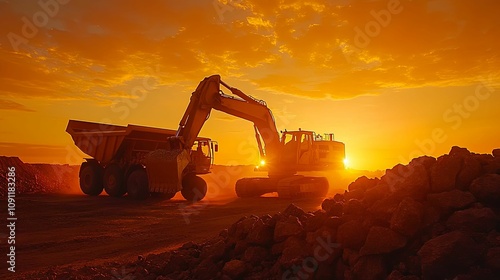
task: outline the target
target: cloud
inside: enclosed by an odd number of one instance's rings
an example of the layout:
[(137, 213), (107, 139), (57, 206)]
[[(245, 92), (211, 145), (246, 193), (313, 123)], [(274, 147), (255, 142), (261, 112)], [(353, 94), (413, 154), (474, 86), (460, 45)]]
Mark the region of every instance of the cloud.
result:
[[(74, 0), (59, 8), (58, 13), (17, 51), (13, 49), (7, 35), (12, 32), (22, 36), (23, 18), (32, 20), (34, 14), (41, 10), (36, 1), (14, 1), (0, 4), (0, 16), (5, 24), (0, 27), (0, 56), (0, 95), (11, 99), (20, 96), (31, 98), (84, 99), (107, 103), (118, 95), (127, 98), (133, 98), (125, 89), (143, 76), (153, 76), (159, 85), (199, 81), (205, 76), (216, 73), (252, 82), (260, 89), (315, 98), (350, 98), (365, 94), (376, 94), (386, 89), (450, 85), (467, 85), (477, 82), (481, 76), (498, 75), (500, 62), (500, 30), (497, 26), (498, 1), (486, 0), (481, 2), (438, 0), (427, 1), (391, 0), (362, 1), (346, 0), (268, 1), (264, 0), (242, 1), (149, 1), (147, 5), (134, 1), (107, 1), (93, 2)], [(388, 13), (388, 4), (398, 2), (400, 13)], [(150, 72), (160, 66), (161, 72)]]
[(34, 112), (34, 110), (28, 108), (22, 104), (9, 100), (0, 99), (0, 110), (13, 110), (29, 112)]

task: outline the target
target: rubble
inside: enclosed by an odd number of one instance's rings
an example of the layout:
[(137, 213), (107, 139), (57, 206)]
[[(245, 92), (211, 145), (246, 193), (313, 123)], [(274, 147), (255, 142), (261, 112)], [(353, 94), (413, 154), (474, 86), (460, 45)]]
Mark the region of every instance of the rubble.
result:
[(397, 165), (379, 179), (360, 178), (349, 186), (349, 191), (324, 200), (319, 211), (306, 213), (293, 204), (279, 214), (243, 217), (219, 235), (201, 244), (188, 243), (176, 250), (162, 256), (152, 255), (127, 266), (136, 268), (127, 275), (136, 279), (384, 279), (496, 279), (500, 272), (500, 168), (500, 157), (497, 149), (493, 156), (474, 154), (463, 148), (453, 147), (449, 154), (436, 159), (427, 156), (414, 159), (407, 165)]
[[(0, 156), (0, 179), (4, 182), (6, 181), (7, 169), (13, 166), (16, 170), (16, 194), (35, 193), (48, 193), (65, 192), (74, 189), (78, 189), (79, 181), (79, 166), (55, 164), (31, 164), (22, 162), (18, 157), (12, 157)], [(0, 184), (0, 196), (7, 196), (7, 184)]]

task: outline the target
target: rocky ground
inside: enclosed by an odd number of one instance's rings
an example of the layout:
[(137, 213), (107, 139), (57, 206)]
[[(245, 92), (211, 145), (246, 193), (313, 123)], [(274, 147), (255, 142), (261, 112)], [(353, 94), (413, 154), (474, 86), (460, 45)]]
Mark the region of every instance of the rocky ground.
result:
[(201, 244), (187, 243), (176, 250), (166, 253), (139, 257), (136, 262), (125, 264), (110, 264), (100, 267), (71, 268), (47, 271), (25, 277), (28, 279), (278, 279), (497, 279), (500, 270), (500, 149), (494, 150), (492, 154), (474, 154), (463, 148), (453, 147), (449, 154), (436, 158), (426, 156), (414, 159), (407, 165), (398, 165), (388, 171), (380, 178), (361, 177), (349, 185), (349, 190), (323, 201), (322, 209), (307, 213), (295, 205), (291, 205), (278, 214), (244, 217), (211, 239)]
[[(31, 164), (22, 162), (18, 157), (12, 157), (0, 156), (0, 179), (2, 182), (6, 182), (7, 171), (8, 167), (16, 167), (16, 194), (37, 193), (47, 193), (66, 192), (78, 188), (78, 178), (79, 166), (62, 165), (54, 164)], [(6, 184), (0, 184), (0, 196), (6, 196), (7, 194)]]

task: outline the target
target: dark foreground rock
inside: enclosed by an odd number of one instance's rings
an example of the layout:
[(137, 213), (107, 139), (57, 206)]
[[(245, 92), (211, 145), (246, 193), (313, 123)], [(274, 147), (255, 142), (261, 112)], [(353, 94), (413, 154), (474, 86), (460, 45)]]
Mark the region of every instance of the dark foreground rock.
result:
[(497, 149), (494, 155), (481, 155), (472, 153), (463, 148), (454, 147), (449, 154), (436, 159), (426, 156), (412, 160), (408, 165), (397, 165), (379, 179), (361, 178), (352, 183), (347, 192), (325, 200), (322, 204), (322, 209), (307, 213), (292, 204), (281, 213), (257, 217), (252, 215), (242, 218), (215, 237), (202, 244), (188, 243), (176, 250), (159, 255), (152, 255), (121, 267), (116, 265), (117, 276), (109, 272), (109, 268), (87, 268), (59, 272), (51, 271), (29, 276), (33, 279), (139, 279), (338, 279), (497, 279), (500, 274), (500, 169), (500, 158)]

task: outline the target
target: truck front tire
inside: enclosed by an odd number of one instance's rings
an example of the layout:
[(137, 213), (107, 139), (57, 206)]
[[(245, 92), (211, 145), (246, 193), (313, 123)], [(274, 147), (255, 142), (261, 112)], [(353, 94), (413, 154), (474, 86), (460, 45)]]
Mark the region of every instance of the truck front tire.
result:
[(187, 201), (192, 202), (197, 202), (201, 200), (205, 197), (207, 190), (207, 185), (205, 181), (201, 178), (193, 174), (188, 174), (183, 178), (182, 183), (182, 187), (181, 194)]

